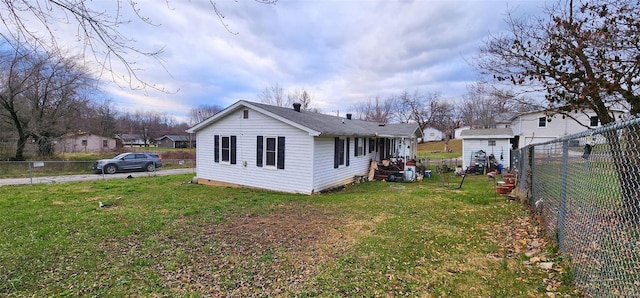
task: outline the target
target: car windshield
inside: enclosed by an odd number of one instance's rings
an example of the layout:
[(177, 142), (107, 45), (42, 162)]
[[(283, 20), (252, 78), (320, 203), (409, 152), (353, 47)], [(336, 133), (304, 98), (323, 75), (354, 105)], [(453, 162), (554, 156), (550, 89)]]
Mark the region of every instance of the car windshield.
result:
[(114, 159), (121, 159), (129, 153), (123, 153), (118, 155), (114, 157), (112, 158)]

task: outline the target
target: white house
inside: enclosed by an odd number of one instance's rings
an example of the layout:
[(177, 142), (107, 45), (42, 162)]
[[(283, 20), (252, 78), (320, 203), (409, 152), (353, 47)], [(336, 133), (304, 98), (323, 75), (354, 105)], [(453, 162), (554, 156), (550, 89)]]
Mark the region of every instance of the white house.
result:
[[(581, 132), (591, 128), (597, 128), (601, 125), (594, 111), (576, 112), (570, 112), (568, 115), (556, 114), (552, 116), (546, 116), (544, 111), (535, 111), (517, 115), (511, 119), (511, 126), (514, 136), (514, 143), (520, 148), (533, 144), (546, 142), (561, 137)], [(613, 110), (610, 112), (617, 118), (625, 112)]]
[(187, 130), (190, 134), (195, 132), (198, 145), (196, 149), (196, 172), (198, 183), (208, 184), (237, 185), (287, 192), (309, 194), (351, 183), (356, 176), (367, 176), (372, 160), (379, 160), (394, 156), (401, 156), (405, 158), (415, 157), (417, 152), (417, 139), (423, 137), (422, 131), (417, 124), (382, 124), (353, 119), (349, 115), (345, 118), (301, 110), (298, 103), (292, 108), (279, 107), (241, 100)]
[(471, 129), (471, 127), (469, 126), (464, 126), (462, 127), (456, 128), (454, 131), (454, 138), (457, 139), (461, 139), (461, 135), (462, 131)]
[(444, 139), (445, 137), (445, 133), (440, 130), (437, 129), (432, 127), (426, 127), (423, 129), (423, 133), (424, 137), (423, 140), (424, 142), (435, 141), (440, 141)]
[[(512, 148), (510, 141), (513, 136), (512, 128), (498, 128), (494, 129), (470, 129), (461, 131), (461, 137), (463, 141), (462, 152), (463, 169), (466, 169), (477, 164), (481, 166), (486, 166), (489, 160), (489, 156), (493, 155), (498, 163), (502, 163), (505, 168), (509, 166), (510, 160), (510, 151)], [(477, 152), (483, 151), (486, 157), (478, 156)]]

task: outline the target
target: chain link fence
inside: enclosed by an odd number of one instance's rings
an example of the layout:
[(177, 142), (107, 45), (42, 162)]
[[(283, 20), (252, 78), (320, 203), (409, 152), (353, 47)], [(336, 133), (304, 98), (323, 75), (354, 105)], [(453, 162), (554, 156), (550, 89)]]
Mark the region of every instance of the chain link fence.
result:
[(575, 284), (582, 289), (584, 294), (591, 297), (640, 297), (640, 118), (635, 118), (544, 143), (533, 145), (513, 151), (511, 165), (518, 179), (518, 195), (526, 198), (529, 205), (540, 217), (548, 237), (556, 240), (561, 251), (570, 261)]
[[(94, 161), (0, 161), (0, 179), (21, 178), (31, 178), (51, 176), (77, 175), (90, 174), (96, 174), (92, 168)], [(163, 164), (159, 171), (168, 169), (185, 168), (195, 168), (196, 164), (194, 159), (162, 159)], [(100, 175), (95, 176), (99, 178)]]

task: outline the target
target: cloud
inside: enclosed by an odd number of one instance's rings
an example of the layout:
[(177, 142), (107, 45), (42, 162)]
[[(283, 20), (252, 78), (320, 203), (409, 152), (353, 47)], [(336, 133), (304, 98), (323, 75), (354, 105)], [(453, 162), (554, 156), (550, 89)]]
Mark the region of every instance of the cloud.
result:
[[(280, 0), (273, 6), (251, 1), (214, 1), (224, 18), (221, 22), (208, 1), (171, 1), (138, 0), (139, 15), (148, 18), (148, 24), (137, 18), (130, 9), (124, 9), (123, 19), (133, 20), (120, 28), (124, 34), (133, 39), (135, 48), (145, 51), (164, 50), (159, 57), (162, 63), (140, 55), (127, 56), (143, 80), (169, 92), (162, 92), (152, 89), (138, 91), (117, 87), (106, 78), (104, 88), (123, 109), (146, 109), (174, 115), (183, 120), (191, 108), (203, 104), (226, 106), (240, 99), (255, 100), (263, 89), (277, 83), (288, 91), (305, 89), (313, 96), (312, 105), (325, 112), (348, 111), (355, 103), (379, 96), (383, 98), (403, 91), (440, 92), (444, 98), (460, 98), (466, 91), (465, 86), (478, 76), (465, 60), (472, 59), (488, 34), (503, 31), (506, 9), (516, 9), (519, 14), (537, 13), (545, 2), (530, 0), (517, 1), (477, 0), (428, 0), (398, 1), (376, 0), (342, 1), (335, 0), (319, 1)], [(61, 25), (62, 40), (70, 47), (79, 48), (74, 41), (74, 27)], [(110, 12), (114, 9), (105, 1), (89, 2)]]

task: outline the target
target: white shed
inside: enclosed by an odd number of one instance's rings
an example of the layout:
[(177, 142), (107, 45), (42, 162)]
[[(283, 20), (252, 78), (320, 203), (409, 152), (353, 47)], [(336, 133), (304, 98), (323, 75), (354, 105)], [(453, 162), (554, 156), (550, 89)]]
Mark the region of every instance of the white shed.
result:
[(488, 158), (492, 153), (498, 163), (502, 163), (505, 168), (509, 166), (510, 158), (510, 151), (512, 147), (510, 140), (514, 137), (511, 128), (499, 128), (497, 129), (474, 129), (464, 130), (460, 133), (463, 140), (463, 144), (462, 148), (463, 152), (463, 168), (466, 169), (470, 167), (473, 163), (477, 162), (476, 157), (476, 152), (483, 151)]
[(425, 127), (423, 130), (423, 134), (424, 136), (423, 141), (425, 142), (436, 141), (440, 141), (444, 139), (445, 137), (445, 133), (440, 130), (437, 129), (432, 127)]
[(299, 104), (291, 108), (280, 107), (241, 100), (191, 128), (187, 132), (196, 134), (197, 145), (196, 152), (196, 171), (198, 183), (247, 186), (286, 192), (309, 194), (351, 183), (356, 176), (364, 176), (368, 174), (371, 161), (395, 157), (414, 158), (417, 153), (417, 139), (423, 137), (421, 128), (416, 123), (402, 124), (384, 124), (352, 119), (348, 113), (346, 118), (301, 110)]

